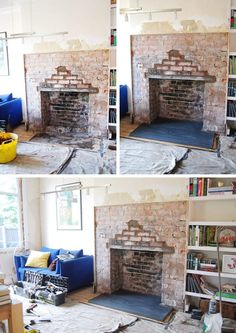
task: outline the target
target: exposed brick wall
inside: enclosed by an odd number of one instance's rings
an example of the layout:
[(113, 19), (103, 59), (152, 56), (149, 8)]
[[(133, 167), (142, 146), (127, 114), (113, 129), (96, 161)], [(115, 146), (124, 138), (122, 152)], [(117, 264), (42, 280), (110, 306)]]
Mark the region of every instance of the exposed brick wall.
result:
[[(72, 85), (86, 87), (90, 86), (98, 88), (98, 93), (90, 94), (89, 99), (89, 111), (88, 126), (89, 134), (100, 136), (106, 136), (107, 128), (108, 90), (108, 86), (109, 50), (96, 50), (94, 51), (87, 51), (65, 52), (49, 53), (31, 54), (25, 55), (25, 71), (26, 81), (27, 101), (28, 119), (30, 128), (41, 130), (43, 126), (41, 114), (41, 101), (39, 88), (47, 79), (46, 83), (49, 85)], [(61, 66), (67, 68), (72, 74), (66, 72), (61, 75), (56, 74), (54, 70)]]
[(65, 92), (54, 92), (41, 92), (42, 114), (43, 119), (42, 120), (43, 125), (46, 129), (46, 131), (56, 131), (56, 127), (63, 127), (65, 131), (72, 132), (70, 131), (86, 134), (88, 133), (89, 106), (89, 93)]
[[(145, 76), (151, 68), (165, 72), (165, 74), (174, 72), (189, 75), (188, 72), (192, 75), (209, 76), (215, 77), (215, 82), (205, 83), (204, 112), (203, 111), (204, 129), (224, 133), (225, 131), (225, 112), (227, 85), (228, 42), (228, 33), (212, 33), (204, 34), (200, 34), (183, 34), (161, 35), (140, 35), (132, 36), (132, 65), (133, 87), (134, 115), (135, 121), (142, 123), (149, 123), (156, 118), (155, 112), (149, 113), (150, 109), (149, 100), (149, 79)], [(172, 50), (177, 50), (186, 57), (183, 59), (175, 58), (173, 54), (170, 60), (166, 58), (166, 54)]]
[[(110, 248), (113, 243), (119, 244), (119, 241), (123, 242), (125, 238), (119, 239), (119, 237), (125, 237), (125, 233), (128, 233), (134, 220), (140, 225), (139, 230), (132, 230), (140, 234), (131, 235), (127, 235), (127, 242), (131, 242), (134, 245), (140, 245), (144, 246), (148, 244), (152, 246), (156, 246), (165, 243), (170, 247), (174, 247), (174, 253), (167, 254), (163, 254), (161, 285), (161, 290), (162, 301), (166, 304), (182, 308), (182, 304), (184, 295), (184, 271), (186, 255), (186, 230), (187, 202), (172, 202), (170, 203), (137, 204), (96, 208), (95, 212), (96, 232), (96, 266), (97, 286), (99, 292), (111, 292), (115, 288), (119, 288), (120, 284), (115, 285), (112, 281), (115, 274), (111, 267), (111, 256), (115, 255), (115, 261), (123, 264), (128, 262), (126, 256), (122, 252)], [(117, 282), (121, 280), (124, 268), (118, 268), (118, 277)], [(141, 237), (142, 245), (139, 239), (131, 239), (131, 237)], [(136, 277), (129, 284), (134, 285)], [(127, 273), (127, 281), (130, 279), (130, 275)], [(161, 259), (157, 263), (161, 264)], [(128, 281), (125, 285), (129, 285)], [(148, 241), (145, 237), (149, 238)]]

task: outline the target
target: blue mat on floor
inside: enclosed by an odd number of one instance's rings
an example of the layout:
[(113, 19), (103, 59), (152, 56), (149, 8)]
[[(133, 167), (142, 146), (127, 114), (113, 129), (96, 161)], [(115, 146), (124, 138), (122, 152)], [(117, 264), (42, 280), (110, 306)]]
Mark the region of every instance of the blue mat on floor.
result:
[(127, 312), (136, 316), (145, 317), (145, 318), (163, 322), (168, 315), (173, 311), (172, 307), (161, 305), (161, 298), (158, 296), (150, 295), (146, 295), (138, 293), (127, 291), (120, 290), (111, 294), (103, 294), (93, 299), (89, 300), (89, 304), (90, 303), (121, 311)]
[(184, 120), (166, 119), (160, 118), (148, 126), (144, 124), (140, 126), (135, 130), (131, 132), (129, 136), (135, 138), (147, 139), (176, 144), (191, 147), (202, 149), (214, 149), (214, 145), (215, 133), (202, 131), (203, 124), (202, 122), (188, 121)]

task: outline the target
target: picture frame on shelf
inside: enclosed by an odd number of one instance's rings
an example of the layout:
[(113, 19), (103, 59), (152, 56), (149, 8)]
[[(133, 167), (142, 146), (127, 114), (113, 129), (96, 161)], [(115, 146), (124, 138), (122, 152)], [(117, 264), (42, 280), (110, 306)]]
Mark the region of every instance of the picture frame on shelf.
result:
[(56, 195), (56, 201), (57, 223), (57, 230), (82, 230), (82, 193), (80, 189), (69, 189), (67, 186), (64, 190), (63, 186), (57, 186), (55, 191), (58, 191)]
[(9, 62), (8, 55), (7, 38), (7, 33), (5, 32), (0, 32), (0, 76), (8, 76), (9, 74)]
[(225, 273), (229, 273), (236, 274), (236, 255), (232, 255), (234, 254), (230, 255), (223, 255), (222, 266), (222, 272)]

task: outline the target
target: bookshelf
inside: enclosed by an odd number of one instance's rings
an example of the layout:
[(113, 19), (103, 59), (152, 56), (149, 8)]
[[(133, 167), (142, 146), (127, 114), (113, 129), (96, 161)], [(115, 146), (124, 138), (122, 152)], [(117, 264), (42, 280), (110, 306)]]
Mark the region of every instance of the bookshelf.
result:
[(117, 99), (118, 101), (117, 94), (117, 79), (116, 56), (117, 36), (116, 19), (117, 7), (116, 0), (110, 0), (110, 14), (111, 12), (110, 19), (110, 50), (109, 73), (109, 90), (108, 113), (108, 139), (115, 139), (117, 130)]
[(236, 2), (235, 0), (231, 0), (230, 17), (229, 41), (229, 60), (228, 81), (227, 104), (226, 118), (227, 128), (227, 134), (230, 135), (234, 133), (236, 129), (236, 51), (236, 45), (235, 41), (236, 33)]
[[(218, 266), (221, 274), (222, 285), (228, 284), (235, 285), (236, 277), (236, 270), (227, 268), (228, 266), (224, 264), (225, 258), (231, 256), (236, 259), (236, 217), (235, 213), (236, 203), (236, 195), (232, 193), (236, 190), (232, 184), (236, 179), (230, 178), (214, 178), (210, 179), (202, 178), (191, 178), (189, 185), (189, 221), (187, 227), (187, 248), (185, 278), (185, 310), (188, 311), (190, 305), (196, 306), (201, 299), (212, 299), (210, 293), (219, 289), (219, 279)], [(230, 303), (236, 303), (236, 297), (226, 293), (222, 293), (222, 301)], [(217, 235), (219, 235), (220, 246), (219, 247), (219, 263), (217, 252)], [(200, 190), (193, 189), (193, 183), (197, 186), (201, 186)], [(219, 294), (215, 299), (219, 300)], [(193, 192), (198, 195), (193, 196)]]

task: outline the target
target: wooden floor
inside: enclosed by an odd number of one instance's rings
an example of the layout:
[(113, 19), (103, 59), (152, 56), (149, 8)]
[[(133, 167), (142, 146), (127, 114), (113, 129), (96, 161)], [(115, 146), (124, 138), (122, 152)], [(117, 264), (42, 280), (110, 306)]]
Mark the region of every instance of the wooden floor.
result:
[(139, 127), (139, 124), (132, 124), (130, 120), (130, 117), (128, 116), (125, 117), (120, 120), (120, 136), (123, 137), (128, 137), (131, 132), (135, 130), (135, 129)]
[(81, 289), (79, 291), (75, 291), (71, 293), (69, 293), (67, 297), (71, 300), (76, 301), (83, 303), (88, 303), (88, 301), (100, 295), (100, 293), (94, 293), (92, 286), (87, 288)]
[(22, 125), (21, 125), (14, 129), (14, 133), (18, 135), (19, 142), (29, 142), (37, 133), (30, 130), (26, 131), (25, 126), (23, 123)]

